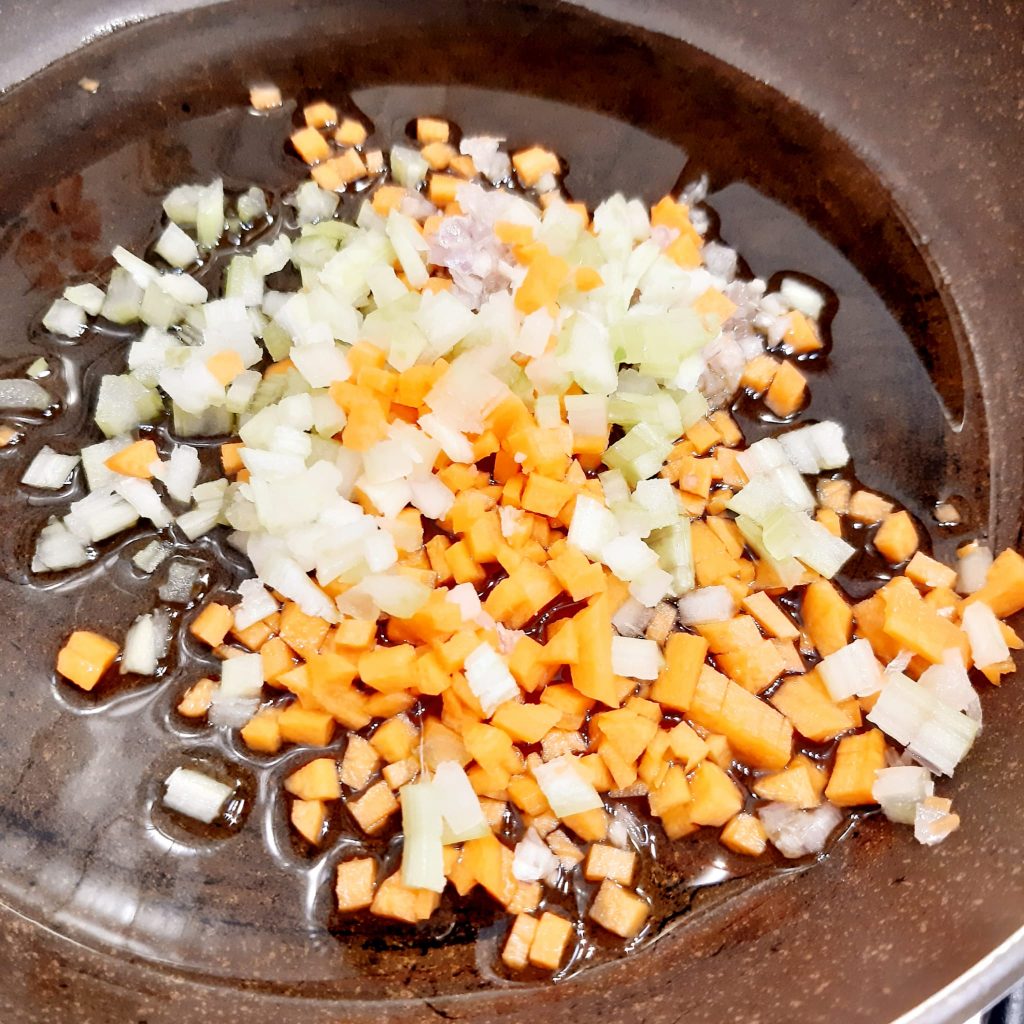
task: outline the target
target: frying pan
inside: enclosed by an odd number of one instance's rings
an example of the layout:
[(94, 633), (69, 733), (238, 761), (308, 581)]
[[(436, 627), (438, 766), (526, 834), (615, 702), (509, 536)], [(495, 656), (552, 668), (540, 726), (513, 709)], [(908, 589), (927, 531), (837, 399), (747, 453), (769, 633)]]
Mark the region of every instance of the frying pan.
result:
[[(721, 232), (764, 276), (790, 269), (823, 279), (837, 294), (832, 360), (815, 378), (813, 415), (847, 422), (859, 477), (911, 507), (940, 556), (978, 532), (998, 546), (1019, 543), (1024, 469), (1020, 443), (1024, 322), (1020, 201), (1021, 10), (1012, 5), (826, 0), (761, 5), (743, 0), (631, 3), (238, 0), (198, 7), (173, 0), (20, 2), (0, 12), (5, 47), (0, 76), (0, 364), (8, 377), (44, 348), (37, 321), (63, 280), (102, 271), (112, 245), (144, 246), (158, 223), (158, 199), (171, 185), (215, 174), (283, 190), (295, 171), (241, 113), (251, 81), (271, 78), (290, 96), (352, 100), (386, 132), (418, 113), (447, 114), (468, 130), (507, 132), (511, 143), (548, 142), (569, 160), (568, 188), (590, 202), (618, 188), (652, 199), (699, 170), (708, 171)], [(683, 889), (657, 940), (634, 957), (592, 967), (557, 985), (496, 979), (482, 954), (496, 931), (401, 948), (369, 935), (331, 935), (325, 862), (303, 861), (281, 841), (282, 813), (271, 798), (282, 769), (239, 764), (250, 801), (247, 821), (232, 835), (201, 841), (154, 821), (155, 778), (183, 751), (238, 756), (168, 723), (175, 676), (102, 702), (73, 698), (50, 677), (54, 651), (72, 624), (114, 629), (151, 604), (153, 594), (114, 559), (63, 590), (31, 581), (24, 572), (31, 537), (47, 510), (27, 503), (16, 487), (22, 451), (0, 458), (3, 711), (0, 717), (0, 1020), (167, 1023), (188, 1020), (326, 1022), (521, 1021), (528, 1016), (617, 1022), (953, 1024), (988, 1004), (1024, 973), (1024, 835), (1020, 827), (1019, 679), (984, 695), (985, 735), (949, 788), (965, 824), (945, 845), (927, 851), (887, 823), (867, 817), (819, 864), (797, 870), (718, 874)], [(51, 353), (67, 397), (117, 362), (116, 344)], [(714, 853), (700, 841), (666, 853), (666, 870), (685, 872)], [(85, 413), (30, 429), (28, 439), (79, 433)], [(951, 498), (965, 517), (961, 531), (939, 529), (931, 508)], [(208, 555), (212, 582), (227, 585), (237, 568)], [(77, 87), (82, 76), (100, 81), (94, 96)]]

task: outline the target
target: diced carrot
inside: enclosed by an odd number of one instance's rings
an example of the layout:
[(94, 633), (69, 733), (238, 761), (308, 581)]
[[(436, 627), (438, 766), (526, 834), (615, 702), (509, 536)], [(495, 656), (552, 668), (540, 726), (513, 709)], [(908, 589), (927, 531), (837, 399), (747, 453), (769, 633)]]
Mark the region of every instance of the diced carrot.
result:
[(563, 481), (551, 479), (534, 472), (528, 476), (523, 493), (521, 507), (525, 510), (553, 518), (557, 516), (563, 507), (573, 496), (573, 488)]
[(566, 544), (559, 554), (547, 563), (548, 567), (573, 601), (582, 601), (603, 591), (605, 587), (605, 577), (601, 565), (592, 562), (577, 548)]
[(788, 327), (783, 337), (784, 342), (790, 352), (797, 355), (817, 351), (824, 346), (812, 322), (801, 312), (794, 310), (787, 315)]
[(335, 107), (323, 101), (318, 101), (303, 107), (303, 113), (306, 124), (314, 128), (321, 128), (332, 126), (337, 123), (338, 113)]
[(327, 813), (325, 804), (320, 800), (295, 799), (292, 803), (290, 814), (290, 820), (294, 828), (312, 845), (317, 846), (322, 840)]
[(292, 704), (282, 711), (279, 720), (281, 735), (285, 741), (314, 746), (326, 746), (334, 735), (335, 721), (330, 714), (305, 709), (297, 704)]
[(580, 655), (579, 661), (570, 668), (572, 683), (579, 693), (612, 707), (618, 707), (620, 703), (615, 688), (611, 662), (612, 631), (610, 603), (606, 592), (591, 598), (591, 603), (574, 617), (578, 638)]
[(333, 758), (321, 757), (309, 762), (285, 778), (284, 786), (287, 791), (301, 800), (312, 800), (327, 801), (337, 799), (341, 796), (341, 791), (337, 763)]
[(282, 96), (279, 88), (271, 84), (260, 84), (250, 87), (250, 104), (256, 111), (264, 111), (279, 108), (282, 104)]
[(231, 611), (227, 606), (215, 602), (211, 602), (205, 606), (189, 627), (191, 633), (212, 648), (218, 647), (222, 643), (233, 625), (233, 616)]
[(988, 571), (985, 584), (978, 591), (966, 598), (965, 604), (971, 604), (977, 601), (982, 601), (989, 606), (998, 618), (1008, 618), (1024, 608), (1024, 558), (1011, 549), (1007, 549), (996, 558)]
[(880, 522), (894, 510), (892, 503), (871, 492), (864, 490), (857, 490), (850, 498), (847, 513), (852, 519), (867, 525), (871, 525)]
[(703, 455), (721, 442), (721, 436), (712, 424), (706, 419), (701, 419), (684, 430), (685, 437), (693, 444), (697, 454)]
[(306, 615), (295, 602), (287, 602), (282, 611), (278, 635), (300, 656), (308, 658), (319, 650), (330, 629), (330, 624), (317, 617)]
[(576, 269), (574, 277), (574, 284), (577, 290), (581, 292), (588, 292), (602, 286), (605, 282), (596, 268), (589, 266), (581, 266)]
[(378, 887), (370, 905), (370, 912), (376, 915), (402, 921), (411, 924), (428, 919), (440, 903), (440, 894), (426, 890), (410, 888), (402, 884), (400, 871), (384, 879)]
[(687, 722), (683, 721), (675, 725), (668, 733), (668, 742), (673, 758), (681, 762), (686, 772), (691, 771), (697, 764), (708, 756), (709, 748), (706, 742)]
[(301, 159), (308, 164), (313, 165), (329, 157), (332, 149), (318, 129), (307, 125), (291, 134), (290, 141)]
[(515, 970), (523, 970), (529, 962), (529, 952), (535, 938), (538, 926), (538, 920), (527, 913), (519, 913), (515, 918), (506, 940), (502, 953), (502, 960), (508, 968)]
[(534, 146), (528, 149), (519, 151), (512, 155), (512, 164), (522, 184), (529, 188), (537, 184), (543, 176), (549, 174), (556, 175), (560, 174), (560, 165), (557, 155), (539, 146)]
[(834, 536), (842, 538), (843, 533), (841, 520), (837, 512), (832, 509), (826, 508), (818, 508), (815, 513), (815, 520), (820, 524)]
[(83, 690), (91, 691), (114, 662), (119, 654), (119, 648), (116, 643), (94, 632), (80, 630), (73, 632), (59, 652), (56, 665), (58, 673)]
[(734, 852), (750, 856), (759, 856), (764, 853), (767, 845), (766, 830), (758, 817), (742, 812), (729, 821), (723, 829), (720, 835), (720, 842)]
[(357, 734), (349, 736), (340, 770), (340, 781), (353, 790), (362, 790), (369, 784), (370, 780), (379, 767), (380, 759), (376, 751), (368, 741)]
[(399, 807), (398, 801), (385, 781), (381, 780), (367, 789), (357, 800), (348, 800), (347, 809), (363, 831), (371, 835), (380, 830), (388, 819)]
[(259, 710), (240, 730), (240, 735), (243, 741), (250, 749), (261, 753), (273, 754), (279, 751), (283, 743), (279, 724), (280, 710), (274, 707)]
[(801, 609), (804, 628), (811, 641), (822, 656), (832, 654), (849, 643), (854, 615), (846, 601), (834, 585), (824, 579), (810, 583), (804, 594)]
[(663, 254), (684, 269), (695, 269), (701, 265), (700, 247), (692, 232), (688, 234), (682, 234), (668, 245)]
[(691, 803), (692, 792), (684, 771), (678, 764), (665, 765), (660, 781), (651, 786), (648, 796), (650, 810), (652, 814), (663, 819), (680, 806)]
[(671, 709), (684, 712), (689, 709), (708, 650), (707, 640), (681, 631), (670, 636), (664, 649), (665, 663), (651, 690), (652, 699)]
[(803, 809), (813, 809), (821, 804), (821, 796), (815, 785), (812, 773), (818, 774), (808, 763), (793, 763), (780, 772), (760, 777), (753, 785), (754, 794), (765, 800), (785, 803)]
[(526, 276), (516, 291), (514, 301), (517, 309), (527, 315), (554, 303), (559, 291), (569, 275), (569, 267), (565, 260), (551, 254), (545, 249), (536, 255), (530, 264)]
[(190, 719), (205, 716), (210, 706), (217, 686), (212, 679), (205, 677), (200, 679), (185, 692), (177, 706), (178, 713)]
[(153, 478), (152, 465), (159, 458), (155, 443), (149, 439), (141, 439), (115, 453), (105, 460), (105, 467), (121, 475), (142, 479), (149, 479)]
[(444, 207), (454, 203), (458, 187), (462, 183), (460, 178), (450, 174), (438, 172), (433, 172), (429, 175), (428, 184), (428, 196), (431, 202), (440, 207)]
[(557, 723), (561, 717), (561, 711), (547, 704), (520, 704), (513, 702), (508, 702), (499, 707), (492, 718), (492, 724), (506, 732), (516, 743), (533, 744), (538, 743)]
[(797, 731), (814, 742), (823, 742), (851, 729), (854, 725), (847, 714), (809, 680), (809, 676), (795, 676), (785, 680), (770, 698), (772, 705), (786, 717)]
[(697, 297), (692, 306), (697, 313), (712, 320), (716, 329), (733, 315), (737, 308), (736, 304), (717, 288), (711, 287)]
[(933, 664), (941, 664), (945, 650), (956, 649), (960, 651), (965, 663), (970, 665), (971, 651), (967, 635), (958, 627), (925, 604), (915, 586), (904, 577), (896, 577), (880, 591), (885, 603), (884, 632), (904, 650), (912, 651)]
[(636, 762), (654, 738), (658, 731), (658, 722), (644, 716), (629, 708), (620, 708), (609, 712), (604, 712), (594, 717), (592, 722), (618, 751), (627, 762)]
[(630, 885), (634, 876), (636, 864), (636, 853), (630, 850), (624, 850), (601, 843), (594, 843), (589, 850), (584, 867), (584, 875), (588, 881), (601, 881), (609, 879), (624, 886)]
[(588, 913), (589, 917), (601, 926), (624, 939), (632, 939), (641, 931), (650, 913), (650, 906), (637, 895), (625, 889), (612, 880), (606, 878), (602, 883)]
[(390, 647), (377, 647), (360, 655), (358, 663), (358, 674), (364, 684), (382, 692), (393, 692), (411, 687), (415, 681), (416, 650), (412, 644), (397, 644)]
[(244, 363), (239, 353), (232, 349), (225, 349), (209, 357), (206, 361), (206, 367), (222, 387), (227, 387), (245, 368)]
[(338, 864), (336, 871), (336, 898), (339, 911), (349, 912), (367, 908), (373, 902), (376, 879), (376, 864), (373, 858), (366, 857), (343, 861)]
[(929, 589), (940, 588), (952, 589), (955, 585), (957, 575), (955, 570), (918, 551), (913, 556), (904, 571), (905, 575), (918, 585)]
[(904, 510), (888, 514), (875, 534), (873, 542), (875, 547), (889, 563), (895, 565), (905, 562), (914, 555), (919, 544), (919, 536), (910, 515)]
[(369, 741), (374, 750), (388, 763), (398, 762), (410, 756), (416, 748), (419, 738), (419, 731), (412, 721), (402, 715), (385, 722), (374, 732)]
[(562, 961), (573, 930), (571, 922), (567, 919), (546, 910), (540, 918), (531, 943), (528, 958), (531, 965), (551, 971), (557, 970)]
[(785, 669), (785, 663), (770, 639), (760, 639), (755, 645), (715, 655), (715, 660), (721, 670), (728, 676), (751, 693), (760, 693), (774, 682)]
[(743, 606), (757, 621), (760, 626), (771, 636), (780, 639), (796, 639), (799, 635), (799, 631), (789, 618), (772, 600), (765, 592), (757, 592), (744, 599)]
[(570, 815), (566, 815), (563, 819), (563, 823), (585, 842), (600, 842), (608, 838), (609, 814), (602, 808), (596, 808), (591, 810)]
[(368, 131), (360, 121), (347, 117), (342, 119), (334, 134), (335, 141), (341, 145), (352, 146), (361, 146), (366, 142)]
[(419, 117), (416, 122), (416, 133), (418, 142), (422, 145), (427, 145), (431, 143), (447, 143), (450, 135), (450, 127), (448, 122), (442, 119), (429, 117)]
[(780, 367), (782, 362), (766, 353), (756, 357), (746, 365), (740, 382), (742, 386), (757, 394), (767, 391)]
[(695, 770), (690, 785), (692, 799), (687, 808), (691, 822), (700, 825), (721, 826), (743, 809), (743, 795), (737, 786), (724, 770), (709, 760), (700, 763)]
[(875, 803), (872, 793), (877, 771), (885, 767), (885, 737), (879, 730), (873, 729), (867, 732), (846, 737), (841, 740), (837, 748), (833, 770), (825, 794), (829, 801), (838, 806), (853, 806)]
[(807, 390), (807, 380), (803, 373), (791, 361), (783, 361), (775, 373), (765, 397), (765, 404), (777, 416), (786, 417), (796, 413), (803, 405)]
[(789, 762), (792, 748), (792, 726), (780, 713), (735, 683), (704, 665), (686, 713), (693, 722), (709, 730), (726, 736), (736, 751), (754, 767), (781, 769)]
[(667, 837), (672, 840), (684, 838), (699, 830), (701, 826), (693, 822), (690, 815), (690, 804), (683, 804), (666, 813), (661, 820), (662, 827)]

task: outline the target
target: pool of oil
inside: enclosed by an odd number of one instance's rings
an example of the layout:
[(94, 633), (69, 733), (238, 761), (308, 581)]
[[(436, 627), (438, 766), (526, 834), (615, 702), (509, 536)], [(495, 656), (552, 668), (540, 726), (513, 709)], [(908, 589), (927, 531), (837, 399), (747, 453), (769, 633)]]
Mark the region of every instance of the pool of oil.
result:
[[(281, 779), (311, 755), (293, 748), (269, 757), (251, 753), (232, 732), (186, 721), (175, 710), (180, 694), (213, 664), (181, 629), (157, 679), (111, 678), (87, 696), (56, 680), (48, 667), (66, 633), (77, 625), (120, 637), (133, 617), (155, 606), (166, 564), (150, 576), (133, 568), (129, 557), (152, 538), (142, 527), (101, 545), (91, 566), (59, 576), (33, 576), (28, 570), (32, 543), (43, 523), (81, 493), (81, 482), (53, 496), (30, 495), (17, 483), (25, 464), (44, 442), (66, 452), (98, 439), (87, 401), (102, 374), (121, 370), (130, 329), (97, 327), (75, 342), (60, 341), (41, 330), (41, 314), (67, 280), (100, 280), (116, 243), (142, 252), (161, 228), (161, 196), (176, 184), (222, 175), (233, 189), (257, 183), (271, 195), (271, 220), (259, 230), (267, 238), (287, 216), (281, 201), (302, 171), (283, 143), (296, 104), (259, 117), (238, 103), (215, 109), (184, 94), (177, 109), (27, 196), (0, 227), (0, 307), (7, 317), (0, 376), (18, 376), (41, 354), (54, 369), (46, 383), (56, 402), (44, 415), (7, 415), (20, 439), (0, 453), (0, 573), (12, 608), (0, 655), (22, 665), (4, 698), (30, 708), (30, 728), (4, 731), (0, 768), (11, 782), (0, 807), (0, 896), (27, 916), (83, 941), (193, 973), (244, 979), (247, 985), (322, 993), (426, 996), (539, 981), (539, 972), (508, 977), (497, 956), (505, 929), (501, 914), (478, 896), (450, 902), (427, 926), (408, 928), (362, 915), (343, 918), (332, 911), (332, 872), (338, 860), (356, 854), (376, 856), (385, 868), (398, 862), (394, 835), (367, 841), (339, 809), (322, 850), (299, 844), (289, 828)], [(569, 192), (592, 203), (618, 189), (651, 201), (708, 166), (716, 228), (762, 278), (793, 271), (824, 283), (828, 291), (831, 342), (827, 357), (807, 362), (813, 398), (801, 418), (842, 420), (861, 482), (910, 508), (934, 551), (947, 558), (958, 535), (985, 520), (984, 487), (951, 453), (963, 408), (955, 373), (930, 376), (913, 323), (886, 304), (860, 268), (792, 208), (695, 151), (694, 143), (640, 128), (582, 104), (471, 86), (407, 85), (325, 90), (325, 98), (367, 119), (376, 129), (368, 145), (391, 143), (422, 112), (451, 117), (467, 132), (507, 133), (510, 145), (546, 142), (565, 156)], [(682, 927), (748, 887), (813, 864), (738, 858), (708, 834), (670, 843), (635, 801), (644, 829), (639, 887), (656, 911), (636, 947)], [(203, 766), (236, 786), (226, 821), (199, 829), (159, 807), (160, 778), (184, 762)], [(187, 547), (203, 570), (189, 604), (175, 609), (176, 621), (185, 623), (203, 598), (229, 592), (247, 573), (243, 561), (215, 534)], [(546, 898), (577, 918), (574, 951), (563, 978), (623, 953), (583, 916), (592, 887), (576, 878)], [(869, 531), (858, 532), (861, 552), (844, 585), (858, 598), (885, 578), (884, 566), (871, 553)], [(742, 398), (735, 407), (750, 441), (774, 428), (756, 402)], [(952, 534), (936, 525), (932, 509), (956, 493), (966, 524)], [(215, 284), (227, 253), (219, 253), (202, 269), (201, 278)], [(160, 446), (171, 438), (163, 425), (153, 432)]]

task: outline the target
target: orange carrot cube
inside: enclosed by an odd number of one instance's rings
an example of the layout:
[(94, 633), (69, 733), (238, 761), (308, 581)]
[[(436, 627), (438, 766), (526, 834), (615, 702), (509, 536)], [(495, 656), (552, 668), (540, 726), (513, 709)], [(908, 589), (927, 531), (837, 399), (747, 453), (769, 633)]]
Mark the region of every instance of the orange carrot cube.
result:
[(561, 963), (572, 932), (572, 925), (569, 920), (550, 912), (544, 912), (538, 923), (530, 946), (528, 958), (531, 965), (551, 971), (557, 970)]
[(338, 799), (341, 793), (337, 762), (332, 758), (322, 757), (309, 762), (301, 768), (287, 776), (284, 782), (284, 787), (288, 792), (302, 800), (316, 800), (325, 801)]
[(338, 909), (342, 912), (349, 912), (369, 907), (373, 900), (377, 869), (375, 861), (370, 857), (354, 859), (340, 862), (336, 870), (336, 894)]
[(93, 631), (74, 631), (58, 654), (56, 666), (58, 673), (82, 689), (88, 691), (93, 689), (107, 670), (112, 666), (119, 653), (118, 645)]
[(104, 464), (107, 468), (121, 475), (142, 479), (149, 479), (153, 478), (152, 465), (158, 458), (158, 452), (155, 443), (149, 439), (141, 439), (131, 444), (110, 456)]
[(765, 829), (759, 818), (751, 814), (741, 813), (732, 818), (725, 826), (720, 835), (720, 842), (734, 852), (755, 857), (763, 854), (767, 846), (767, 838)]
[(346, 808), (365, 833), (372, 835), (383, 827), (388, 817), (399, 809), (399, 804), (390, 788), (385, 781), (381, 780), (369, 788), (357, 799), (348, 801)]
[(538, 920), (527, 913), (519, 913), (515, 919), (507, 937), (502, 953), (502, 960), (505, 965), (514, 970), (523, 970), (529, 961), (529, 953), (537, 932)]
[(191, 633), (212, 648), (218, 647), (222, 643), (233, 624), (233, 616), (231, 611), (227, 606), (214, 602), (206, 605), (189, 627)]
[(292, 803), (290, 814), (290, 820), (294, 828), (312, 845), (318, 846), (322, 839), (327, 816), (326, 805), (320, 800), (295, 799)]
[(588, 913), (591, 920), (624, 939), (633, 939), (643, 927), (650, 913), (650, 906), (637, 895), (623, 888), (610, 878), (606, 878), (602, 883)]

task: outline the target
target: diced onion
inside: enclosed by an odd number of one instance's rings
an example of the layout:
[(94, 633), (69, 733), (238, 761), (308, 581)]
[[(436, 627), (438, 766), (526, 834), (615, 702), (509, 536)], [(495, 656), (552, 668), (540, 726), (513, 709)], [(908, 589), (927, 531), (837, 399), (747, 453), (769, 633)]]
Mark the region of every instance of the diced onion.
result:
[(465, 673), (469, 687), (479, 702), (486, 717), (490, 717), (500, 704), (513, 699), (519, 695), (519, 688), (504, 659), (488, 643), (482, 643), (465, 658)]
[(64, 455), (56, 452), (48, 446), (44, 445), (29, 464), (21, 478), (21, 483), (36, 488), (51, 490), (58, 490), (65, 486), (80, 461), (80, 456)]
[(219, 816), (225, 803), (232, 796), (233, 788), (193, 769), (178, 767), (166, 778), (163, 802), (166, 807), (210, 825)]
[(579, 769), (575, 758), (571, 755), (564, 755), (533, 768), (533, 774), (555, 816), (563, 819), (571, 815), (597, 809), (603, 806), (600, 795)]
[(185, 605), (191, 601), (193, 591), (198, 580), (202, 570), (200, 566), (192, 562), (176, 559), (168, 565), (166, 580), (159, 588), (158, 593), (161, 600), (167, 603)]
[(258, 579), (250, 579), (241, 582), (237, 589), (242, 600), (233, 610), (233, 625), (240, 630), (244, 630), (274, 614), (279, 608), (278, 603)]
[(264, 681), (262, 659), (258, 653), (251, 654), (241, 654), (230, 658), (223, 663), (221, 671), (220, 690), (226, 697), (259, 697)]
[(170, 265), (179, 268), (187, 267), (199, 258), (199, 250), (194, 240), (176, 224), (172, 222), (167, 226), (154, 246), (154, 250)]
[(793, 859), (821, 852), (830, 836), (842, 820), (842, 814), (838, 808), (827, 802), (812, 810), (803, 810), (784, 803), (772, 803), (759, 808), (758, 813), (769, 839), (784, 857)]
[(154, 540), (148, 544), (133, 556), (132, 561), (137, 568), (146, 573), (151, 573), (169, 556), (171, 549), (170, 545)]
[(512, 865), (513, 876), (520, 882), (530, 883), (550, 878), (557, 875), (560, 867), (560, 862), (534, 828), (530, 827), (515, 848)]
[(44, 328), (52, 333), (71, 338), (81, 337), (87, 326), (85, 311), (82, 307), (64, 298), (54, 300), (42, 320)]
[(463, 767), (456, 761), (442, 761), (435, 767), (433, 786), (441, 801), (441, 811), (446, 829), (445, 844), (469, 841), (489, 834), (490, 828), (477, 796)]
[(812, 319), (816, 319), (820, 314), (824, 306), (825, 298), (820, 292), (808, 285), (794, 278), (784, 277), (779, 288), (779, 293), (792, 309), (796, 309)]
[(90, 556), (81, 538), (72, 533), (62, 521), (55, 519), (42, 529), (37, 540), (31, 567), (33, 572), (54, 572), (82, 566), (90, 560)]
[(962, 628), (967, 634), (970, 644), (973, 662), (979, 670), (1006, 661), (1010, 658), (1010, 651), (1002, 632), (1000, 623), (990, 608), (982, 601), (976, 601), (965, 608), (962, 615)]
[(736, 605), (731, 592), (724, 586), (703, 587), (679, 599), (677, 604), (680, 622), (687, 627), (709, 622), (727, 621), (736, 613)]
[(987, 546), (976, 544), (959, 557), (956, 589), (959, 594), (971, 594), (981, 589), (985, 584), (988, 571), (992, 564), (993, 560), (992, 552)]
[(663, 663), (663, 657), (656, 641), (641, 638), (617, 636), (612, 637), (612, 669), (615, 674), (641, 680), (653, 680), (657, 678)]
[(880, 805), (883, 812), (889, 820), (904, 824), (914, 824), (917, 804), (933, 794), (935, 785), (927, 768), (907, 765), (890, 767), (878, 770), (872, 789), (872, 797)]
[(882, 672), (869, 641), (862, 638), (850, 643), (822, 659), (816, 669), (834, 701), (840, 702), (854, 696), (866, 697), (878, 692), (882, 687), (884, 681)]
[(442, 893), (447, 882), (444, 871), (442, 838), (443, 826), (441, 797), (431, 781), (404, 785), (399, 793), (402, 812), (403, 844), (401, 875), (403, 886)]
[(46, 410), (52, 403), (50, 396), (46, 390), (33, 380), (25, 379), (1, 379), (0, 384), (0, 409), (13, 409)]
[(66, 287), (63, 293), (63, 298), (85, 310), (90, 315), (98, 315), (102, 307), (105, 296), (103, 290), (91, 282), (79, 285)]

